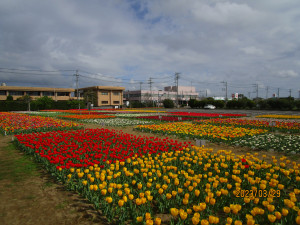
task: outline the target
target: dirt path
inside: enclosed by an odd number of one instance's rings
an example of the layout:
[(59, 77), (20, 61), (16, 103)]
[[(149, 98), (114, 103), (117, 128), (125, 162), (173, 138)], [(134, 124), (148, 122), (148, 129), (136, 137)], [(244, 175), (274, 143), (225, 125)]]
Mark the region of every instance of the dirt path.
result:
[(92, 204), (90, 204), (76, 193), (66, 190), (62, 185), (58, 183), (45, 171), (30, 158), (12, 146), (11, 141), (12, 136), (0, 136), (0, 203), (0, 225), (20, 225), (43, 224), (47, 225), (62, 224), (66, 225), (89, 224), (99, 224), (101, 225), (108, 224), (94, 208)]
[[(50, 225), (63, 224), (67, 225), (92, 224), (96, 224), (100, 225), (109, 224), (94, 207), (76, 193), (68, 191), (45, 171), (29, 157), (15, 148), (11, 143), (12, 136), (0, 136), (0, 225), (20, 225), (43, 224)], [(245, 154), (252, 151), (248, 148), (234, 147), (209, 143), (204, 147), (212, 148), (216, 151), (222, 149), (230, 150), (237, 154)], [(132, 130), (132, 127), (120, 128), (104, 127), (109, 129), (120, 130), (126, 133), (130, 133), (135, 135), (156, 136), (162, 139), (164, 136), (147, 133), (142, 133)], [(263, 153), (269, 156), (275, 155), (277, 158), (283, 156), (282, 153), (259, 151), (258, 157), (262, 157)], [(85, 128), (101, 128), (101, 125), (85, 124)], [(193, 144), (196, 144), (194, 140), (190, 140), (176, 139), (182, 142), (189, 141)], [(299, 162), (299, 157), (295, 160)], [(176, 137), (169, 137), (174, 139)]]

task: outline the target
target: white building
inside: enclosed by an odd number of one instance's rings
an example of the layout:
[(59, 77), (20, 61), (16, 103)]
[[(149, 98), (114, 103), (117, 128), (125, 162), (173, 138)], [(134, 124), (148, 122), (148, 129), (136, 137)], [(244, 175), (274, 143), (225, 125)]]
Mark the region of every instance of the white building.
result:
[(195, 87), (181, 86), (178, 87), (178, 92), (177, 91), (177, 87), (175, 86), (167, 86), (169, 87), (164, 87), (164, 90), (157, 90), (153, 91), (147, 90), (139, 90), (129, 91), (131, 90), (124, 91), (124, 98), (129, 101), (150, 102), (161, 102), (166, 99), (170, 99), (174, 101), (178, 100), (177, 99), (177, 94), (178, 94), (178, 98), (179, 104), (185, 104), (191, 99), (198, 99), (199, 93), (196, 92)]

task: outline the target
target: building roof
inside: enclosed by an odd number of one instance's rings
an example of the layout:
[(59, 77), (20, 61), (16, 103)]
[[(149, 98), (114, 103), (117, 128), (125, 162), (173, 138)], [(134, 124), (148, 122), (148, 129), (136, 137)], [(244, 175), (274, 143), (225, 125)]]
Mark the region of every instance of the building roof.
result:
[(11, 91), (53, 91), (58, 92), (56, 91), (65, 92), (73, 92), (76, 90), (72, 88), (59, 88), (43, 87), (31, 87), (15, 86), (0, 86), (0, 90)]
[(120, 91), (125, 90), (125, 87), (108, 86), (107, 86), (93, 86), (91, 87), (79, 88), (79, 90), (96, 89), (99, 90), (118, 90)]

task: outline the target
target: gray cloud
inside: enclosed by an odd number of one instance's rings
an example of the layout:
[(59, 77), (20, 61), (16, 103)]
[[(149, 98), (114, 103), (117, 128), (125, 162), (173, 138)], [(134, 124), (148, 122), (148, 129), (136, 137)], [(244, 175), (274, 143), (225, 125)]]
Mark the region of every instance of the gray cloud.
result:
[[(140, 1), (136, 0), (98, 1), (94, 0), (82, 1), (77, 0), (73, 1), (63, 0), (46, 1), (30, 0), (26, 1), (16, 0), (1, 0), (0, 5), (0, 67), (18, 69), (63, 70), (75, 70), (54, 75), (33, 75), (5, 73), (0, 69), (0, 81), (10, 85), (43, 86), (56, 85), (69, 87), (74, 85), (74, 71), (78, 68), (81, 75), (92, 77), (89, 79), (80, 77), (80, 85), (111, 84), (115, 81), (120, 82), (120, 76), (124, 83), (114, 83), (130, 89), (139, 88), (138, 82), (143, 81), (143, 87), (148, 88), (147, 81), (150, 77), (163, 77), (167, 76), (171, 78), (162, 81), (154, 80), (154, 88), (161, 89), (164, 84), (174, 85), (174, 72), (181, 72), (180, 85), (196, 85), (198, 91), (208, 90), (209, 95), (224, 95), (222, 80), (231, 84), (229, 92), (244, 92), (246, 95), (254, 90), (253, 83), (260, 83), (261, 93), (267, 85), (275, 87), (293, 89), (295, 94), (299, 89), (300, 78), (298, 74), (299, 68), (300, 30), (298, 24), (300, 16), (300, 2), (296, 0), (264, 0), (243, 1), (231, 0), (184, 0), (151, 0)], [(83, 72), (91, 72), (94, 76)]]

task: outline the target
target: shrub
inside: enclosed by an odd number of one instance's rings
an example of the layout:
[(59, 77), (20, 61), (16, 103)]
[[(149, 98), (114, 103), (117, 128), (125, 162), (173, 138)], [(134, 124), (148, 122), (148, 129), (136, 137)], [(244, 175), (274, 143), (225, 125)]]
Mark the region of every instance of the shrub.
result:
[(165, 99), (163, 102), (164, 107), (167, 108), (174, 108), (174, 102), (170, 99)]

